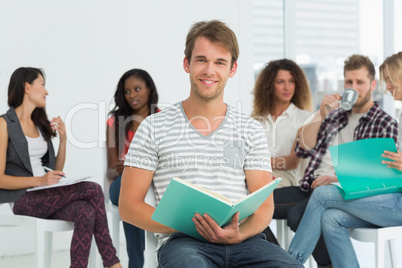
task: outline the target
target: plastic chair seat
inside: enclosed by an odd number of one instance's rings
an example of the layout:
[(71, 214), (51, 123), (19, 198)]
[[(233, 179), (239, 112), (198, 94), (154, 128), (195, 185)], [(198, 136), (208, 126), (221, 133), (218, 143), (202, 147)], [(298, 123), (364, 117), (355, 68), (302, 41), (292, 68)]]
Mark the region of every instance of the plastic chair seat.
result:
[(391, 263), (392, 267), (396, 267), (396, 250), (392, 243), (393, 239), (402, 239), (402, 226), (397, 226), (395, 227), (373, 228), (357, 228), (349, 230), (350, 236), (354, 239), (363, 242), (373, 242), (375, 245), (375, 263), (377, 268), (385, 267), (385, 242), (388, 241), (390, 250), (391, 259)]
[[(34, 229), (35, 233), (35, 263), (37, 268), (50, 268), (51, 266), (52, 247), (53, 237), (53, 232), (57, 232), (74, 230), (74, 223), (62, 220), (52, 219), (43, 219), (29, 216), (17, 215), (0, 215), (0, 227), (26, 227)], [(95, 268), (96, 264), (96, 254), (95, 250), (96, 246), (93, 239), (92, 243), (89, 260), (89, 267)]]

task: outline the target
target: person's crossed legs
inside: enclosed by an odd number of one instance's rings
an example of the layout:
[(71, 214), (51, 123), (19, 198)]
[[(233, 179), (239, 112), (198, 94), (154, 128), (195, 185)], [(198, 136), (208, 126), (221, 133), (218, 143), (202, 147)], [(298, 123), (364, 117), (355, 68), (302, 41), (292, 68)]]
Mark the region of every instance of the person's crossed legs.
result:
[[(299, 187), (282, 187), (284, 188), (274, 189), (274, 197), (275, 209), (273, 219), (287, 219), (287, 223), (292, 231), (296, 232), (302, 218), (308, 202), (310, 197), (310, 193), (305, 192), (301, 191)], [(332, 264), (324, 241), (323, 236), (321, 236), (312, 254), (319, 267), (328, 267)]]

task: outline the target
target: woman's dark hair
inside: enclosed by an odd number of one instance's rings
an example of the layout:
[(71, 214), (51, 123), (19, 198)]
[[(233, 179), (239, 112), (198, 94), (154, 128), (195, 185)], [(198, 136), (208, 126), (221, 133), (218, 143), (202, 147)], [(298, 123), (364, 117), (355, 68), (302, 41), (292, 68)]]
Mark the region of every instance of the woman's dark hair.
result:
[[(132, 128), (133, 122), (135, 120), (134, 115), (135, 111), (131, 107), (125, 98), (125, 92), (124, 85), (126, 80), (130, 77), (134, 77), (140, 79), (144, 81), (149, 91), (148, 101), (149, 115), (158, 112), (159, 110), (157, 106), (158, 100), (158, 95), (156, 87), (154, 82), (149, 73), (144, 70), (140, 69), (131, 69), (122, 75), (122, 76), (118, 82), (116, 90), (114, 96), (115, 105), (109, 114), (115, 118), (114, 122), (115, 130), (115, 139), (116, 145), (120, 145), (119, 140), (123, 141), (127, 136), (130, 129)], [(120, 123), (124, 123), (124, 132), (118, 130), (121, 130)], [(124, 137), (122, 134), (124, 133)]]
[[(31, 84), (41, 75), (45, 80), (44, 72), (38, 68), (26, 67), (20, 67), (14, 71), (10, 78), (8, 89), (8, 103), (9, 107), (17, 108), (23, 103), (25, 92), (25, 83)], [(56, 134), (52, 129), (50, 125), (50, 121), (48, 119), (45, 108), (35, 108), (31, 116), (31, 118), (36, 126), (38, 127), (46, 141), (49, 141), (51, 138), (56, 136)]]

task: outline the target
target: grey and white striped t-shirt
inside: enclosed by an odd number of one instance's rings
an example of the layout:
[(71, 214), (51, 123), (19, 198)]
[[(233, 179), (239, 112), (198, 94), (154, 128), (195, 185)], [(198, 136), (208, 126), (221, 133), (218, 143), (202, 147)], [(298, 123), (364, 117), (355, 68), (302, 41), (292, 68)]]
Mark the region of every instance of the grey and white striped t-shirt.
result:
[(180, 102), (167, 109), (147, 117), (138, 128), (126, 156), (125, 165), (139, 168), (154, 171), (153, 181), (156, 193), (156, 200), (158, 204), (172, 178), (177, 177), (227, 196), (234, 202), (248, 194), (245, 179), (245, 170), (262, 170), (271, 172), (271, 168), (267, 140), (264, 130), (258, 122), (228, 105), (225, 117), (218, 129), (207, 136), (200, 134), (191, 124), (191, 120), (188, 119)]

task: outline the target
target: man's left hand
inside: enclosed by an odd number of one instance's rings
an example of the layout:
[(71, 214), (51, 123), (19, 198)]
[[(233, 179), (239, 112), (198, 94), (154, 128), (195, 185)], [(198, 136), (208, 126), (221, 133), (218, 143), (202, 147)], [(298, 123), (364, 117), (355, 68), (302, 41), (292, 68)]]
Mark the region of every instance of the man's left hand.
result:
[(239, 212), (236, 212), (232, 218), (231, 223), (223, 228), (220, 227), (209, 215), (205, 214), (202, 217), (200, 214), (196, 213), (192, 219), (195, 224), (197, 230), (201, 235), (203, 237), (208, 241), (212, 243), (231, 244), (235, 244), (239, 243), (243, 241), (242, 234), (239, 228)]

